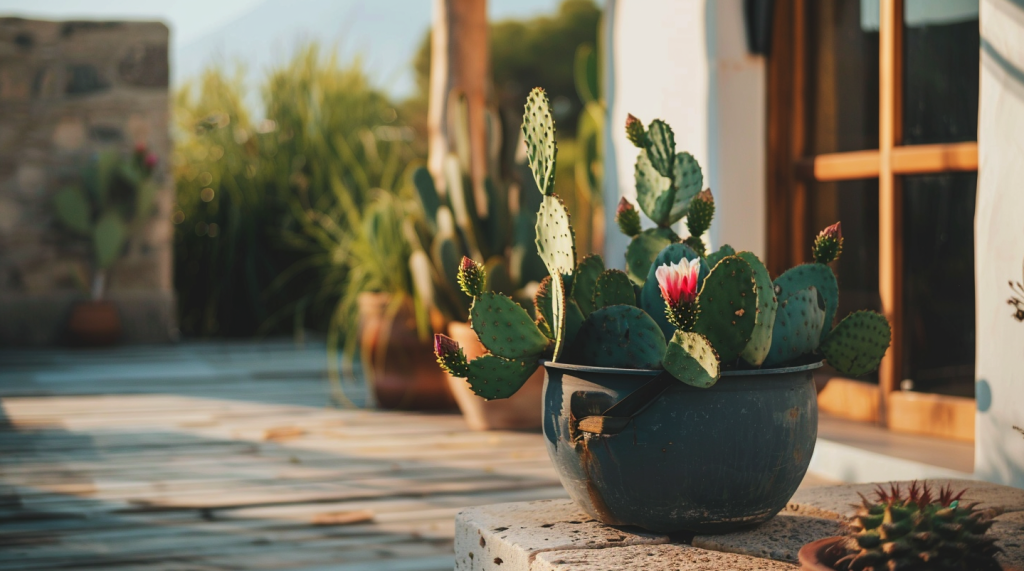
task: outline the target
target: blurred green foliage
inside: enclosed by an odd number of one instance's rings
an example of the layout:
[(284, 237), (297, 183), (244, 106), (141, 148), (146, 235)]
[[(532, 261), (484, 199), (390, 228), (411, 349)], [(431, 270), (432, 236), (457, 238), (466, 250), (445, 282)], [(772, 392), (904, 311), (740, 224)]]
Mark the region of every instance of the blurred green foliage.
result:
[[(313, 44), (300, 52), (289, 64), (270, 72), (261, 88), (264, 118), (253, 117), (244, 100), (246, 89), (239, 73), (231, 76), (217, 69), (206, 70), (196, 82), (184, 85), (175, 95), (175, 141), (174, 170), (177, 188), (175, 223), (175, 286), (178, 294), (180, 325), (184, 334), (200, 336), (290, 332), (305, 327), (325, 331), (349, 277), (345, 237), (354, 221), (342, 210), (362, 211), (375, 195), (400, 188), (403, 172), (417, 156), (409, 143), (414, 133), (400, 121), (396, 109), (383, 94), (370, 86), (358, 63), (344, 66)], [(371, 280), (366, 288), (388, 288)]]

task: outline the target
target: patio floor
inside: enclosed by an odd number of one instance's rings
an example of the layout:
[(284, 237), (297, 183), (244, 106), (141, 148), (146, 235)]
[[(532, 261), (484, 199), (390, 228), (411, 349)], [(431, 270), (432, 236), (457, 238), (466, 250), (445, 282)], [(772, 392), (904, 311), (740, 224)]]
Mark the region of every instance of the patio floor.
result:
[(282, 569), (349, 571), (450, 570), (453, 566), (454, 515), (463, 508), (480, 504), (566, 497), (549, 462), (539, 433), (470, 432), (459, 416), (329, 409), (322, 344), (298, 349), (289, 342), (189, 344), (167, 347), (130, 347), (100, 351), (0, 351), (0, 571), (17, 569), (194, 570)]

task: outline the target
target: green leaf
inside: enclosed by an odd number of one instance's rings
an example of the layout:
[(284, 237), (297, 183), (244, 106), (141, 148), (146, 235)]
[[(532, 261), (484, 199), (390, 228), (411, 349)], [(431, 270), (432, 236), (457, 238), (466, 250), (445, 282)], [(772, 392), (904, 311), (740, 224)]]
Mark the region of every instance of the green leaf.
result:
[(114, 212), (106, 212), (99, 220), (94, 229), (94, 245), (96, 262), (98, 269), (108, 269), (117, 261), (121, 254), (126, 238), (126, 226), (120, 215)]
[(69, 187), (61, 190), (54, 196), (54, 204), (57, 216), (63, 225), (73, 231), (87, 235), (91, 232), (92, 228), (90, 217), (90, 206), (82, 190), (76, 187)]

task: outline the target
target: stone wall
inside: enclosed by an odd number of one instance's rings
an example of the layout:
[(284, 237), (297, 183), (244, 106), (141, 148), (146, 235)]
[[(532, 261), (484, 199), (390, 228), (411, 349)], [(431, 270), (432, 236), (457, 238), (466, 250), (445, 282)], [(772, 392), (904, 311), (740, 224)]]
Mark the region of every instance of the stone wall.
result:
[(160, 342), (173, 337), (176, 330), (172, 278), (172, 230), (170, 219), (173, 187), (167, 164), (170, 156), (168, 77), (168, 28), (157, 22), (55, 22), (0, 17), (0, 346), (60, 344), (67, 316), (74, 301), (88, 297), (82, 283), (88, 272), (90, 245), (70, 238), (53, 218), (52, 197), (62, 186), (76, 182), (81, 166), (98, 151), (109, 147), (128, 153), (136, 143), (145, 143), (160, 159), (154, 177), (160, 189), (154, 215), (128, 240), (127, 251), (111, 272), (107, 297), (119, 304), (126, 342)]

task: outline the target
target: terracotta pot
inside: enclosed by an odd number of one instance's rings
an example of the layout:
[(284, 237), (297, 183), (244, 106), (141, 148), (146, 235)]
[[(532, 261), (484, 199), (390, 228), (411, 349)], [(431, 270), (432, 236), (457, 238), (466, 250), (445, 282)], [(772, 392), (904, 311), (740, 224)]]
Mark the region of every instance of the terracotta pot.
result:
[(72, 308), (68, 323), (68, 340), (73, 346), (88, 347), (98, 347), (114, 345), (121, 337), (122, 333), (121, 324), (117, 308), (111, 301), (84, 301), (76, 303)]
[[(835, 571), (833, 565), (838, 558), (836, 555), (829, 554), (828, 550), (846, 538), (837, 536), (822, 539), (809, 543), (803, 546), (798, 553), (798, 558), (801, 565), (801, 571)], [(1020, 571), (1017, 567), (1003, 567), (1004, 571)]]
[[(539, 429), (541, 425), (542, 411), (542, 398), (544, 375), (543, 368), (539, 367), (518, 392), (509, 398), (488, 401), (474, 394), (465, 379), (447, 375), (449, 386), (469, 427), (473, 430)], [(449, 336), (459, 343), (464, 349), (467, 359), (471, 360), (487, 352), (484, 346), (480, 343), (476, 334), (468, 324), (459, 322), (451, 322), (448, 327)]]
[[(448, 387), (444, 372), (439, 367), (433, 354), (432, 339), (422, 340), (418, 337), (412, 300), (405, 300), (390, 324), (385, 322), (385, 314), (392, 295), (383, 293), (361, 293), (357, 299), (364, 370), (372, 384), (378, 406), (387, 409), (414, 410), (449, 410), (455, 408), (455, 401)], [(432, 324), (436, 332), (444, 329), (442, 321), (438, 315)]]

